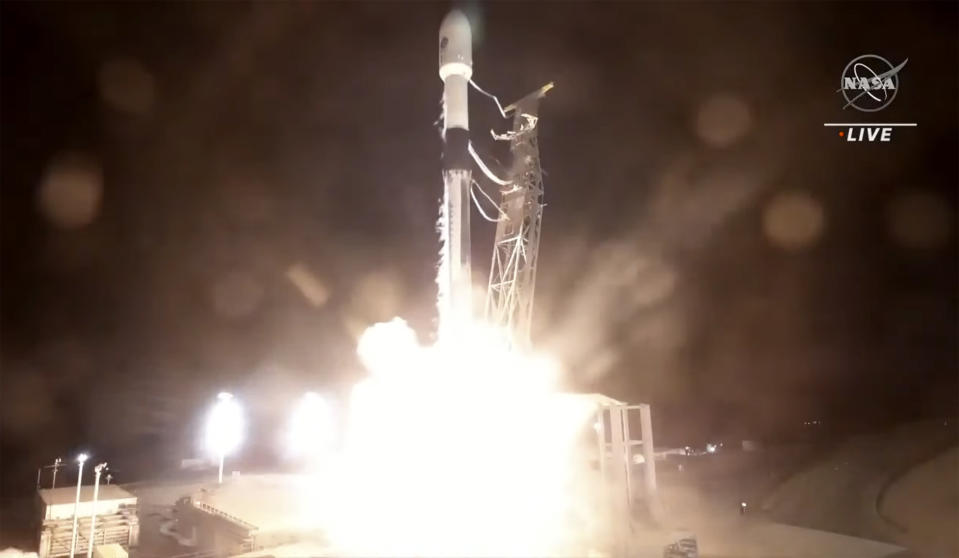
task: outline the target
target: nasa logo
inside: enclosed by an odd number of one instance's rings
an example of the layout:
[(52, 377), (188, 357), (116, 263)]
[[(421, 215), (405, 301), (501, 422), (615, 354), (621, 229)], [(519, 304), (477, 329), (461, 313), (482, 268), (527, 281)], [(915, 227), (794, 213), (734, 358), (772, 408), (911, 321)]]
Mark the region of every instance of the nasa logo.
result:
[(842, 94), (846, 102), (842, 109), (852, 107), (864, 112), (876, 112), (888, 106), (898, 93), (899, 85), (898, 73), (907, 64), (908, 58), (896, 67), (880, 55), (866, 54), (855, 58), (847, 64), (842, 73), (840, 87), (837, 91)]

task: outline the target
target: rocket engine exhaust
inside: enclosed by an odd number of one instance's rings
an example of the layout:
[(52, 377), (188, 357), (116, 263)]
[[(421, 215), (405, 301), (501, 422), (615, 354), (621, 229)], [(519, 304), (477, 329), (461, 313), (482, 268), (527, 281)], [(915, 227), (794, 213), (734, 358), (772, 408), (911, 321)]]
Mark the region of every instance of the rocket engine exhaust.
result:
[(440, 339), (458, 324), (466, 324), (471, 317), (472, 309), (470, 254), (470, 188), (472, 183), (469, 152), (468, 86), (472, 73), (471, 27), (466, 17), (460, 10), (453, 10), (443, 19), (439, 34), (439, 74), (444, 84), (443, 103), (443, 151), (442, 155), (444, 190), (439, 226), (442, 245), (440, 266), (437, 279), (439, 294), (439, 333)]

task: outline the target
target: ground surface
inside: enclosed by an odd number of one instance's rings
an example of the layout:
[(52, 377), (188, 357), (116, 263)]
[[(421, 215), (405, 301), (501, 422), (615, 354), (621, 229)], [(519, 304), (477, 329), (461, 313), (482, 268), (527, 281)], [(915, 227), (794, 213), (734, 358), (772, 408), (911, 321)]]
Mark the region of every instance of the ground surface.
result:
[[(754, 453), (730, 449), (714, 455), (684, 459), (682, 472), (677, 469), (678, 461), (663, 463), (658, 468), (666, 524), (696, 533), (702, 558), (820, 558), (824, 557), (851, 558), (883, 558), (904, 556), (904, 549), (900, 546), (812, 529), (786, 525), (772, 521), (760, 511), (760, 503), (786, 479), (805, 470), (813, 459), (821, 455), (821, 449), (809, 444), (768, 448)], [(741, 501), (747, 501), (749, 512), (745, 515), (739, 515)]]
[(770, 522), (760, 518), (753, 518), (740, 521), (705, 521), (694, 526), (699, 543), (701, 558), (905, 558), (911, 556), (903, 547), (881, 542)]
[[(957, 440), (954, 423), (941, 423), (904, 426), (883, 434), (856, 437), (831, 448), (802, 445), (774, 447), (754, 452), (733, 450), (707, 457), (686, 459), (680, 472), (675, 461), (662, 463), (657, 469), (669, 528), (693, 531), (699, 539), (703, 558), (817, 558), (834, 556), (838, 558), (901, 558), (919, 555), (925, 558), (959, 557), (959, 540), (952, 529), (959, 521), (959, 450), (948, 446)], [(192, 552), (159, 533), (159, 527), (178, 498), (215, 484), (212, 478), (177, 478), (127, 486), (140, 499), (141, 545), (133, 554), (134, 558), (161, 558)], [(225, 505), (267, 509), (225, 492), (212, 498)], [(262, 479), (239, 478), (240, 484), (267, 480), (271, 489), (279, 486), (270, 474)], [(743, 517), (738, 513), (740, 501), (748, 502), (750, 512)], [(903, 546), (920, 553), (905, 552)]]
[[(763, 509), (767, 516), (778, 522), (889, 542), (906, 543), (915, 551), (929, 551), (917, 546), (892, 523), (882, 516), (879, 509), (880, 498), (889, 483), (904, 473), (956, 442), (956, 428), (953, 422), (936, 422), (904, 425), (885, 433), (853, 437), (819, 460), (783, 483), (765, 499)], [(949, 507), (947, 503), (927, 495), (935, 481), (913, 480), (896, 490), (896, 501), (901, 514), (914, 514), (917, 509), (934, 501)], [(950, 556), (938, 550), (928, 556), (935, 558)], [(936, 520), (929, 528), (942, 523)], [(913, 517), (912, 522), (921, 521)]]
[(140, 535), (139, 546), (131, 551), (131, 558), (167, 558), (194, 552), (193, 548), (181, 546), (173, 539), (160, 533), (160, 526), (171, 517), (173, 506), (178, 499), (215, 482), (215, 478), (211, 476), (203, 479), (191, 479), (187, 481), (170, 480), (153, 483), (139, 483), (125, 487), (138, 496), (138, 509), (140, 521)]
[(897, 539), (908, 546), (915, 548), (929, 556), (959, 556), (959, 448), (954, 447), (916, 467), (891, 484), (885, 491), (880, 508), (882, 515), (894, 523), (900, 531)]

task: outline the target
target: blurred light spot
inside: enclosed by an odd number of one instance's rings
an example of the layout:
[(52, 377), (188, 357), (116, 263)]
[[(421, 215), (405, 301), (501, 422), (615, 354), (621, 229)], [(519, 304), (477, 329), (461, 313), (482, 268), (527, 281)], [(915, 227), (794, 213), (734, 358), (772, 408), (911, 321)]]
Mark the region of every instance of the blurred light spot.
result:
[(329, 300), (329, 291), (324, 285), (309, 269), (303, 262), (298, 262), (288, 268), (286, 274), (287, 278), (292, 282), (311, 305), (318, 308), (323, 306)]
[(947, 241), (952, 233), (952, 213), (946, 201), (936, 194), (916, 190), (901, 194), (892, 200), (887, 208), (887, 224), (890, 236), (902, 246), (915, 249), (927, 249), (939, 247)]
[(779, 193), (767, 204), (763, 213), (763, 229), (768, 240), (775, 245), (786, 250), (799, 250), (807, 248), (816, 242), (822, 234), (824, 227), (824, 213), (820, 203), (805, 191), (796, 190)]
[(751, 116), (748, 106), (741, 100), (735, 97), (723, 95), (719, 95), (710, 98), (699, 109), (696, 125), (697, 132), (701, 139), (712, 146), (721, 147), (730, 145), (744, 136), (751, 126)]
[(155, 98), (155, 81), (153, 77), (137, 60), (130, 58), (118, 58), (106, 62), (100, 67), (98, 79), (100, 93), (104, 101), (115, 109), (124, 112), (136, 114), (145, 114), (152, 109)]
[(237, 318), (249, 315), (258, 307), (263, 295), (263, 289), (259, 284), (248, 272), (234, 271), (223, 276), (214, 284), (212, 293), (214, 309), (220, 315), (230, 318)]
[(102, 197), (102, 172), (98, 163), (90, 157), (77, 153), (70, 153), (56, 157), (48, 167), (39, 187), (37, 199), (38, 209), (53, 225), (66, 229), (75, 229), (83, 227), (93, 222), (99, 213)]

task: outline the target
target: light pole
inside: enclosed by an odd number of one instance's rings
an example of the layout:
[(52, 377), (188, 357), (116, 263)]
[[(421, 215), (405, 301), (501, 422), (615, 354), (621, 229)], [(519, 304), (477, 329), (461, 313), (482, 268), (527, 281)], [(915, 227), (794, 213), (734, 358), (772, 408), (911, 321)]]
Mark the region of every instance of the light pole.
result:
[(237, 449), (241, 442), (243, 431), (243, 422), (242, 411), (238, 403), (230, 393), (222, 392), (217, 397), (217, 401), (211, 410), (207, 420), (205, 437), (207, 450), (219, 460), (218, 483), (222, 484), (225, 456)]
[(56, 479), (58, 470), (62, 463), (62, 459), (59, 457), (55, 459), (53, 467), (52, 485), (51, 488), (56, 488)]
[(106, 469), (107, 465), (106, 463), (100, 463), (95, 468), (95, 481), (93, 497), (93, 507), (91, 515), (90, 534), (88, 542), (87, 558), (92, 558), (94, 545), (95, 529), (95, 523), (97, 510), (98, 494), (99, 483), (102, 471)]
[(70, 554), (70, 558), (74, 558), (76, 549), (78, 524), (78, 511), (81, 491), (83, 464), (89, 457), (86, 453), (82, 453), (76, 458), (79, 465), (78, 472), (77, 488), (74, 511), (74, 515)]
[(62, 458), (57, 457), (52, 465), (42, 466), (38, 468), (37, 473), (36, 489), (41, 489), (42, 470), (48, 468), (53, 468), (53, 473), (52, 484), (51, 488), (55, 488), (56, 478), (58, 470), (62, 462)]

